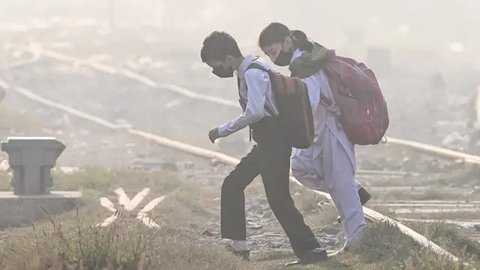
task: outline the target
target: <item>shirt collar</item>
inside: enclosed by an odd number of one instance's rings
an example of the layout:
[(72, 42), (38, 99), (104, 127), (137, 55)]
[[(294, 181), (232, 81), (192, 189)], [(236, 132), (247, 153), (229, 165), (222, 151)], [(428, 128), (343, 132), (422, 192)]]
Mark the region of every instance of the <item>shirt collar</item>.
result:
[(238, 70), (237, 75), (239, 77), (243, 77), (246, 71), (251, 64), (252, 63), (259, 58), (258, 57), (258, 56), (251, 55), (247, 55), (244, 59), (240, 65), (240, 66)]

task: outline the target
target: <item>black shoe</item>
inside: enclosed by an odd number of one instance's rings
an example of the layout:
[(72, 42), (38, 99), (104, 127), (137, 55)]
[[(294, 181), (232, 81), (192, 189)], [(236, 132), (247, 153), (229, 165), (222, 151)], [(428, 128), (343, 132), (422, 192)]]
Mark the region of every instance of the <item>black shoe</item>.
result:
[[(358, 192), (360, 200), (362, 206), (366, 204), (371, 198), (372, 197), (370, 193), (363, 187), (362, 186), (359, 190), (358, 188)], [(337, 217), (337, 223), (341, 223), (341, 216)]]
[(327, 251), (321, 248), (316, 248), (311, 250), (310, 250), (305, 253), (301, 256), (300, 255), (299, 260), (287, 263), (284, 267), (288, 267), (298, 265), (306, 265), (325, 261), (329, 258), (328, 257)]
[(358, 190), (359, 198), (360, 196), (360, 201), (362, 206), (366, 204), (371, 198), (372, 197), (370, 193), (363, 187), (362, 187)]
[(250, 250), (243, 250), (239, 251), (234, 249), (232, 245), (228, 244), (227, 244), (225, 248), (229, 251), (234, 255), (241, 258), (242, 260), (249, 261)]

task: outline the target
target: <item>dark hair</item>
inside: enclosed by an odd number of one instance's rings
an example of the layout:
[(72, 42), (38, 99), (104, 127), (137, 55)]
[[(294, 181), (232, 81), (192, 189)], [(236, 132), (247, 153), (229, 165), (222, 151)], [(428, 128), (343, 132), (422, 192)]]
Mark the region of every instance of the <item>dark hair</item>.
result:
[(292, 34), (294, 44), (298, 49), (302, 51), (306, 51), (311, 52), (313, 48), (313, 42), (310, 41), (307, 36), (303, 31), (297, 30), (292, 30), (291, 32), (291, 36)]
[(300, 50), (305, 51), (311, 51), (313, 47), (313, 43), (307, 39), (307, 35), (303, 31), (297, 30), (290, 31), (288, 27), (283, 24), (277, 22), (273, 22), (263, 29), (260, 34), (258, 43), (261, 48), (277, 43), (283, 43), (286, 37), (292, 37), (293, 45)]
[(262, 30), (259, 36), (258, 45), (262, 48), (277, 43), (283, 43), (284, 39), (289, 36), (290, 36), (290, 31), (288, 27), (283, 24), (276, 22), (272, 22), (274, 23), (271, 23)]
[(203, 62), (212, 61), (223, 61), (229, 55), (236, 57), (241, 57), (242, 55), (237, 43), (233, 37), (226, 32), (214, 31), (204, 39), (201, 51), (201, 58)]

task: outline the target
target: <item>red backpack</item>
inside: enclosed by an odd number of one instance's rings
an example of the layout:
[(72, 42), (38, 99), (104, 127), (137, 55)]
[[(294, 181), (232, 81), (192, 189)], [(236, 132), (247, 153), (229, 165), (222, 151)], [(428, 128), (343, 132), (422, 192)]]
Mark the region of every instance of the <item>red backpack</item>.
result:
[[(333, 52), (333, 55), (328, 59), (324, 70), (328, 78), (335, 102), (340, 107), (340, 113), (338, 119), (351, 142), (360, 145), (378, 144), (382, 140), (389, 125), (389, 120), (386, 102), (384, 98), (376, 78), (374, 72), (361, 63), (349, 58), (336, 56)], [(322, 103), (328, 108), (332, 107), (333, 102), (322, 95), (321, 98)]]

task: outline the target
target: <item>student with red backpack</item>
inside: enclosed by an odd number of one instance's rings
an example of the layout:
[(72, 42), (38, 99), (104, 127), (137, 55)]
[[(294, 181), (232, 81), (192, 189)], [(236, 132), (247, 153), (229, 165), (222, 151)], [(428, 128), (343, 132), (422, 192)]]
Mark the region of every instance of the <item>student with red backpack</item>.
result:
[[(375, 96), (371, 99), (370, 94), (375, 94), (378, 89), (371, 90), (375, 85), (354, 60), (337, 57), (333, 52), (318, 44), (309, 41), (304, 33), (300, 31), (290, 31), (285, 25), (278, 23), (270, 23), (261, 33), (259, 37), (259, 45), (263, 52), (276, 64), (280, 66), (288, 66), (293, 76), (301, 78), (307, 86), (314, 116), (315, 136), (312, 146), (307, 149), (297, 149), (292, 159), (292, 171), (299, 181), (307, 187), (326, 191), (330, 193), (339, 213), (344, 227), (346, 242), (345, 247), (355, 248), (359, 246), (363, 230), (366, 225), (363, 212), (362, 205), (370, 199), (370, 195), (355, 179), (356, 162), (354, 144), (376, 144), (383, 136), (388, 125), (388, 116), (385, 124), (384, 118), (378, 119), (376, 110), (386, 108), (383, 98), (377, 100)], [(353, 93), (349, 92), (352, 87), (359, 90)], [(378, 104), (384, 104), (385, 108), (379, 108)], [(362, 119), (365, 110), (366, 120)], [(357, 102), (356, 98), (366, 102)]]
[[(204, 40), (201, 55), (202, 61), (213, 68), (213, 73), (221, 78), (231, 78), (236, 71), (240, 102), (243, 112), (239, 117), (224, 124), (210, 131), (209, 137), (212, 142), (221, 137), (225, 137), (248, 126), (251, 128), (253, 139), (257, 144), (240, 162), (236, 167), (224, 180), (221, 192), (221, 237), (233, 240), (230, 249), (236, 254), (248, 260), (249, 252), (246, 240), (245, 200), (244, 190), (257, 176), (261, 175), (268, 201), (272, 210), (288, 237), (294, 252), (302, 265), (327, 260), (327, 252), (321, 248), (312, 231), (305, 223), (303, 217), (295, 206), (289, 190), (289, 181), (290, 159), (292, 144), (284, 131), (283, 124), (279, 116), (284, 106), (275, 101), (270, 78), (271, 71), (268, 65), (251, 55), (243, 56), (235, 40), (228, 34), (224, 32), (213, 32)], [(276, 77), (290, 85), (294, 82), (303, 83), (298, 79), (287, 78), (283, 79)]]

